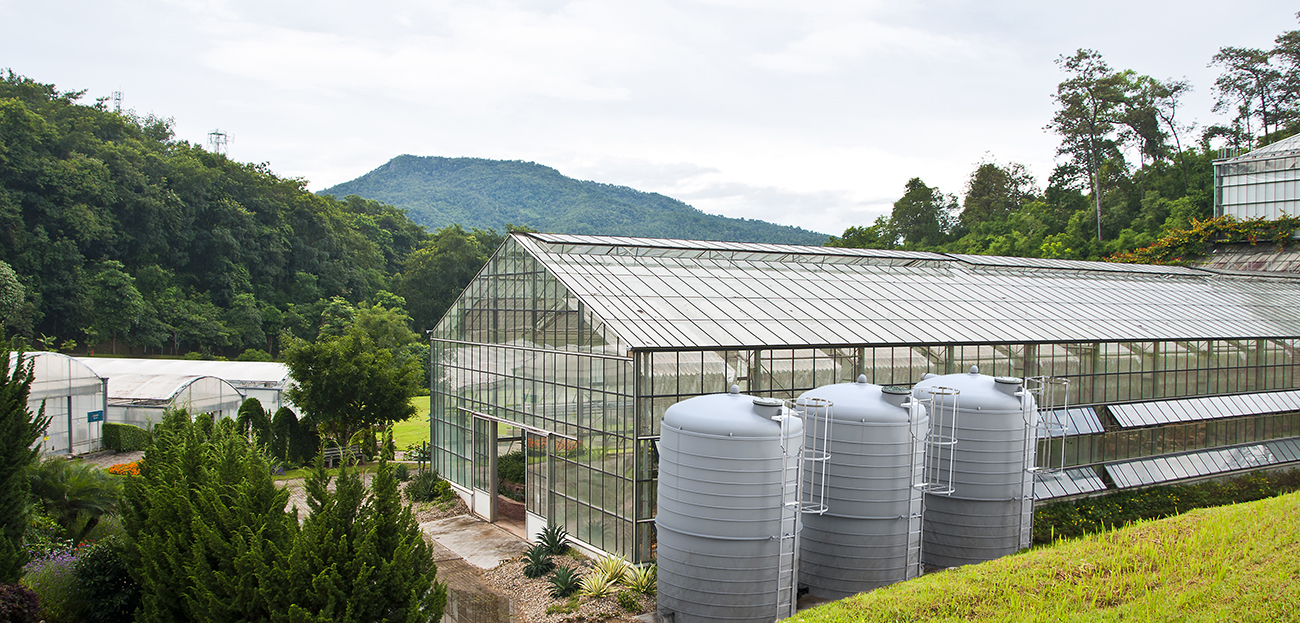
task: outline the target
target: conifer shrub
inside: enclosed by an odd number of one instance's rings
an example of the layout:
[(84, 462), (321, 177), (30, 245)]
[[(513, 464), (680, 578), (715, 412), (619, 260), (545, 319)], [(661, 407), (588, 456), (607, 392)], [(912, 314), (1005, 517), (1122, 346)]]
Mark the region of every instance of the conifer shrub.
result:
[(110, 535), (93, 544), (79, 556), (73, 566), (75, 576), (80, 587), (86, 608), (82, 618), (89, 623), (131, 623), (134, 619), (134, 613), (140, 602), (140, 589), (129, 573), (126, 544), (121, 536)]

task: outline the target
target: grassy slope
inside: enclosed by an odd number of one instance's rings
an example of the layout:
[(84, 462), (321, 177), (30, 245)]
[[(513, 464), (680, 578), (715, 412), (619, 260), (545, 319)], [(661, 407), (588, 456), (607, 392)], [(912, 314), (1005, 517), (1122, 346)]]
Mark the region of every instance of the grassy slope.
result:
[(811, 623), (881, 621), (1300, 621), (1300, 492), (1250, 503), (1195, 511), (1177, 517), (1139, 523), (1123, 529), (1067, 541), (987, 563), (940, 572), (799, 613), (790, 620)]
[(429, 418), (430, 404), (430, 396), (415, 396), (411, 401), (417, 410), (415, 415), (406, 421), (393, 424), (394, 447), (399, 450), (405, 450), (409, 445), (416, 444), (429, 440), (430, 434)]

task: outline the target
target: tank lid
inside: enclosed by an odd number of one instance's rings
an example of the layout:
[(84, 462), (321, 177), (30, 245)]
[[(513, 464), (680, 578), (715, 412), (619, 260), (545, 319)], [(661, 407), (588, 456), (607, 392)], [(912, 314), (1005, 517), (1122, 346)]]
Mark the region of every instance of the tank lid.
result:
[(898, 386), (885, 386), (881, 388), (882, 393), (897, 395), (906, 395), (911, 393), (911, 389), (906, 387)]
[(757, 406), (770, 407), (778, 407), (783, 406), (784, 403), (781, 399), (769, 397), (753, 397), (753, 404)]
[(994, 381), (997, 383), (1013, 385), (1020, 385), (1023, 380), (1017, 377), (1002, 376), (998, 376), (1000, 377), (995, 377)]

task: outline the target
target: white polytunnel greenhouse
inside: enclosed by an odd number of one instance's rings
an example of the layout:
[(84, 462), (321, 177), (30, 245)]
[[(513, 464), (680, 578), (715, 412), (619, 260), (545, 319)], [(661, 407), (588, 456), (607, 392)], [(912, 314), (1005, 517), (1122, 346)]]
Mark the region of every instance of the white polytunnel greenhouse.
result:
[(111, 378), (123, 375), (173, 375), (210, 376), (224, 380), (247, 397), (257, 398), (266, 412), (272, 414), (283, 406), (293, 407), (284, 398), (283, 393), (291, 379), (287, 365), (276, 362), (259, 362), (91, 357), (81, 357), (81, 361), (92, 368), (101, 376)]
[(108, 378), (107, 421), (148, 428), (162, 421), (164, 413), (167, 409), (187, 408), (191, 414), (210, 413), (217, 419), (235, 417), (245, 396), (231, 384), (219, 378), (208, 376), (165, 374), (125, 374)]
[(54, 352), (34, 352), (23, 354), (23, 364), (32, 363), (33, 377), (27, 407), (35, 414), (43, 407), (50, 421), (42, 443), (42, 452), (46, 454), (82, 454), (100, 449), (102, 423), (105, 419), (106, 403), (106, 381), (89, 368), (74, 358)]
[[(959, 473), (951, 478), (952, 497), (1005, 509), (1005, 537), (988, 549), (999, 554), (1023, 541), (1022, 527), (1034, 504), (1126, 488), (1300, 465), (1300, 276), (1183, 267), (765, 244), (518, 233), (509, 236), (431, 333), (431, 461), (484, 518), (496, 520), (497, 455), (511, 443), (525, 452), (524, 519), (530, 537), (549, 524), (562, 525), (582, 546), (642, 563), (660, 554), (656, 525), (661, 425), (670, 406), (698, 396), (728, 393), (734, 385), (743, 396), (792, 402), (820, 387), (859, 382), (898, 389), (862, 391), (900, 401), (924, 399), (926, 374), (946, 383), (968, 373), (981, 391), (1040, 392), (1023, 424), (1011, 408), (1001, 442), (978, 440), (980, 415), (963, 414), (955, 429), (955, 465), (978, 465), (979, 443), (989, 444), (1006, 465), (996, 488)], [(873, 520), (875, 498), (853, 498), (843, 489), (824, 501), (829, 517), (859, 506), (852, 518), (819, 521), (818, 530), (844, 524), (896, 533), (897, 571), (857, 565), (859, 575), (912, 574), (917, 544), (931, 548), (930, 527), (922, 543), (914, 523)], [(842, 424), (847, 413), (831, 415), (832, 437), (873, 430), (866, 421)], [(892, 483), (921, 473), (902, 444)], [(833, 468), (867, 483), (873, 460)], [(830, 444), (851, 452), (875, 452), (871, 443)], [(929, 488), (925, 507), (938, 508), (943, 489)], [(889, 503), (914, 509), (916, 498), (898, 494)], [(690, 476), (674, 473), (677, 496)], [(897, 405), (880, 417), (907, 417)], [(978, 529), (963, 525), (955, 538)]]

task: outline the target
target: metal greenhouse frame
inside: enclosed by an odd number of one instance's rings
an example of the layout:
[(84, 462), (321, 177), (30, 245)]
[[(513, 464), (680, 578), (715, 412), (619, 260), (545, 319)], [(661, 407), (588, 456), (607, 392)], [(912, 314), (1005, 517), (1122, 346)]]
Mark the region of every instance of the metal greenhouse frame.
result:
[[(495, 520), (498, 438), (516, 438), (526, 455), (525, 503), (529, 536), (555, 522), (587, 546), (639, 562), (653, 559), (658, 426), (667, 407), (686, 398), (738, 386), (747, 394), (791, 399), (812, 388), (865, 376), (875, 384), (912, 385), (928, 372), (945, 374), (977, 366), (986, 375), (1063, 378), (1068, 391), (1056, 431), (1055, 469), (1043, 472), (1039, 498), (1086, 494), (1105, 487), (1105, 472), (1118, 484), (1163, 481), (1138, 460), (1225, 448), (1260, 447), (1197, 461), (1197, 471), (1171, 469), (1166, 480), (1185, 479), (1296, 461), (1277, 440), (1300, 437), (1300, 410), (1288, 399), (1300, 385), (1300, 278), (1162, 266), (782, 245), (512, 233), (431, 333), (432, 465), (469, 500), (475, 513)], [(1231, 462), (1229, 458), (1255, 455), (1255, 463)]]

